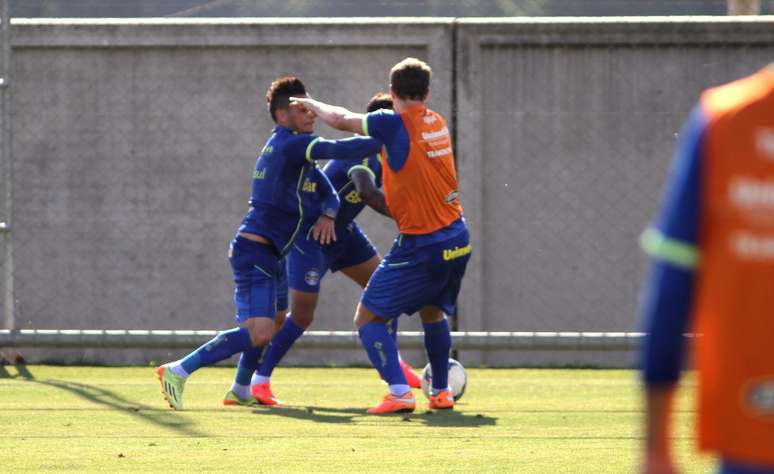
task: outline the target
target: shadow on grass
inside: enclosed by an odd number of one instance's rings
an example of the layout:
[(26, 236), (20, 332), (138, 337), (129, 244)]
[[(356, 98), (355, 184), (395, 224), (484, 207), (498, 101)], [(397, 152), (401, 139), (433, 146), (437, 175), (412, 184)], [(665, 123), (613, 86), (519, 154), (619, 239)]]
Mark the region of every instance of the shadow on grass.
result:
[(8, 371), (7, 366), (0, 366), (0, 379), (8, 378), (19, 379), (32, 383), (55, 388), (65, 391), (96, 404), (114, 411), (126, 413), (144, 422), (150, 423), (162, 428), (169, 429), (184, 435), (194, 437), (206, 437), (204, 433), (198, 431), (191, 427), (192, 422), (184, 418), (181, 414), (170, 411), (161, 411), (156, 408), (131, 401), (109, 390), (92, 385), (68, 381), (51, 379), (39, 380), (23, 365), (14, 365), (17, 374), (12, 374)]
[(413, 413), (403, 413), (384, 415), (368, 415), (365, 408), (340, 408), (313, 406), (284, 406), (282, 407), (260, 407), (253, 410), (254, 414), (265, 416), (276, 416), (323, 423), (342, 424), (352, 423), (355, 418), (367, 417), (374, 420), (385, 418), (399, 418), (406, 422), (418, 422), (428, 426), (441, 427), (468, 427), (495, 426), (498, 418), (477, 414), (470, 414), (452, 410), (446, 411), (440, 411), (420, 410)]

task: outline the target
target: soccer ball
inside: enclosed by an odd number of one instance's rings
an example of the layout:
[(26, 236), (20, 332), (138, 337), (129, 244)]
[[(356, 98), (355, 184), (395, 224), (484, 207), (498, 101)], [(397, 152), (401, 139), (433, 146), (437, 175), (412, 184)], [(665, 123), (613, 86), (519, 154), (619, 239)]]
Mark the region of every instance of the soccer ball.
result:
[[(454, 359), (450, 358), (448, 364), (448, 383), (451, 389), (455, 401), (459, 400), (463, 395), (465, 391), (467, 380), (466, 371), (461, 363)], [(429, 398), (430, 390), (432, 386), (432, 369), (429, 363), (424, 368), (421, 379), (421, 388), (425, 395)]]

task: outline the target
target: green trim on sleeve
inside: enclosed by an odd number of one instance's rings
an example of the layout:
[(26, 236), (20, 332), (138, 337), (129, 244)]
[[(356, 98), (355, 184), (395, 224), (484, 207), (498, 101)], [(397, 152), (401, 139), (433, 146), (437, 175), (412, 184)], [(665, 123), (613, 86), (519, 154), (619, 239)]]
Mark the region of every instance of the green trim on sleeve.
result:
[(368, 127), (368, 114), (367, 114), (363, 116), (362, 121), (363, 134), (367, 136), (371, 136), (370, 135)]
[(305, 153), (305, 157), (307, 161), (312, 162), (314, 161), (311, 157), (311, 152), (312, 148), (316, 142), (320, 139), (320, 137), (316, 137), (315, 139), (310, 142), (307, 146)]
[(696, 246), (692, 245), (670, 238), (653, 228), (648, 228), (642, 235), (640, 239), (640, 244), (642, 248), (648, 255), (683, 268), (692, 269), (696, 268), (699, 262), (699, 252)]
[(298, 204), (299, 216), (298, 220), (297, 225), (290, 238), (287, 244), (281, 251), (281, 255), (285, 255), (288, 250), (294, 243), (296, 237), (300, 229), (304, 219), (303, 209), (301, 196), (302, 180), (304, 175), (304, 171), (303, 166), (299, 174), (296, 191), (297, 200)]
[(375, 173), (368, 167), (364, 165), (355, 165), (350, 168), (347, 173), (347, 177), (351, 177), (351, 173), (356, 170), (363, 170), (369, 173), (373, 181), (375, 182), (376, 178)]

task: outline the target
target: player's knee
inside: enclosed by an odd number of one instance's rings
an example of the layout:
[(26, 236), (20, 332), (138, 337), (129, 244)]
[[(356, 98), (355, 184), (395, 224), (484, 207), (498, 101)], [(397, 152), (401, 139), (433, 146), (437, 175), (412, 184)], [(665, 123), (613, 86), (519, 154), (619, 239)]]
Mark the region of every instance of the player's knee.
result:
[(253, 347), (259, 347), (267, 345), (270, 342), (273, 335), (273, 328), (266, 330), (258, 330), (250, 333), (251, 341)]
[(441, 309), (434, 306), (426, 306), (421, 308), (419, 312), (422, 322), (426, 324), (431, 324), (436, 323), (441, 321), (445, 318), (445, 314)]
[(255, 318), (250, 320), (248, 326), (248, 330), (250, 337), (251, 343), (253, 347), (260, 347), (269, 343), (274, 333), (274, 320), (267, 318)]
[(291, 317), (296, 325), (304, 329), (310, 326), (314, 318), (318, 296), (316, 293), (298, 292), (293, 292), (291, 307)]
[(376, 316), (376, 315), (360, 303), (357, 308), (354, 320), (355, 325), (358, 329), (367, 324), (374, 322), (385, 322), (385, 320)]
[(290, 315), (294, 322), (299, 328), (306, 329), (310, 326), (314, 319), (314, 308), (308, 311), (304, 311), (294, 312)]

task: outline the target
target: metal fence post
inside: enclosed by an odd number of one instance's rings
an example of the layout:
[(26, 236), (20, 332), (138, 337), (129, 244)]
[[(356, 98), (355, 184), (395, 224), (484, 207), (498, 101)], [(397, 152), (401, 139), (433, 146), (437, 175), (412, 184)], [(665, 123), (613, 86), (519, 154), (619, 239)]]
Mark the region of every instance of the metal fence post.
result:
[(2, 252), (3, 257), (2, 264), (3, 275), (2, 279), (4, 327), (10, 329), (15, 329), (14, 303), (13, 258), (12, 225), (13, 197), (13, 166), (11, 140), (12, 134), (10, 121), (11, 77), (11, 31), (9, 5), (9, 0), (0, 0), (0, 14), (2, 18), (0, 29), (0, 36), (2, 40), (2, 59), (0, 66), (0, 156), (3, 188), (3, 195), (2, 218), (0, 218), (0, 233), (3, 245)]

